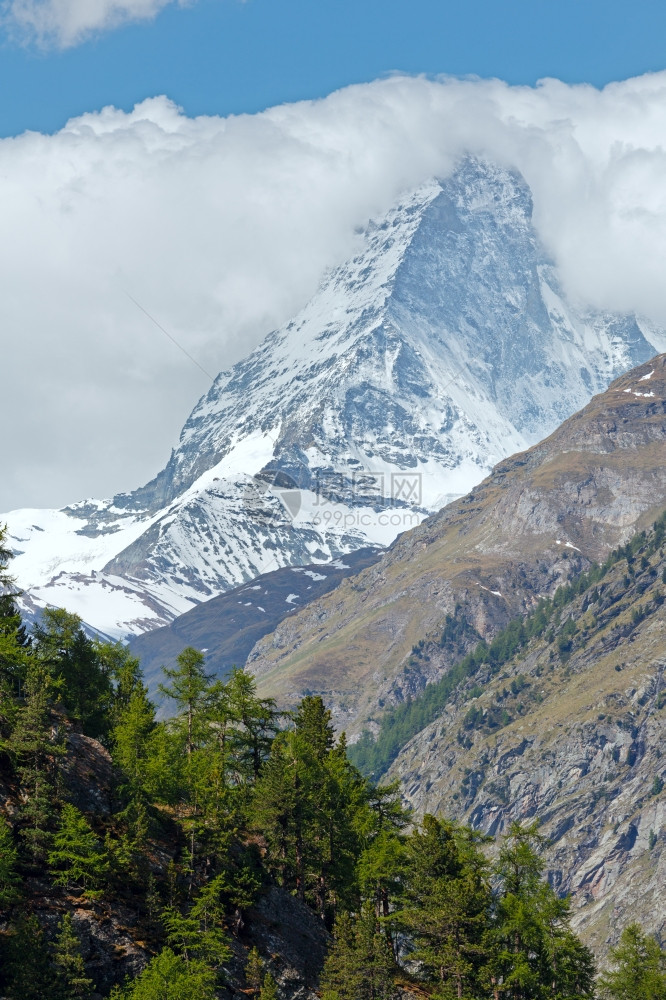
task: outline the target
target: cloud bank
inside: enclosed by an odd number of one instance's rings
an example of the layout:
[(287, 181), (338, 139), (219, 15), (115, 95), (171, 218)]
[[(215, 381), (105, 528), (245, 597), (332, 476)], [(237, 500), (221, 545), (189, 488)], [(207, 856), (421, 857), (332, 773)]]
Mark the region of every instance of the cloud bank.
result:
[(188, 411), (207, 385), (204, 377), (126, 296), (130, 293), (212, 374), (228, 367), (275, 327), (292, 316), (314, 292), (325, 270), (346, 258), (359, 244), (358, 228), (390, 207), (401, 193), (431, 176), (445, 176), (466, 151), (519, 168), (533, 189), (535, 226), (558, 265), (568, 293), (596, 308), (637, 312), (666, 325), (666, 72), (607, 86), (603, 91), (546, 80), (535, 88), (511, 87), (499, 81), (460, 81), (399, 77), (337, 91), (324, 100), (281, 106), (254, 116), (188, 118), (164, 97), (145, 101), (128, 114), (111, 108), (77, 118), (52, 137), (31, 133), (0, 141), (0, 307), (3, 389), (0, 399), (1, 425), (17, 429), (5, 442), (0, 507), (56, 505), (137, 486), (161, 467)]
[(35, 41), (42, 46), (71, 47), (93, 34), (114, 28), (126, 22), (152, 19), (168, 4), (177, 2), (182, 5), (188, 0), (6, 0), (2, 7), (6, 25), (15, 29), (26, 41)]

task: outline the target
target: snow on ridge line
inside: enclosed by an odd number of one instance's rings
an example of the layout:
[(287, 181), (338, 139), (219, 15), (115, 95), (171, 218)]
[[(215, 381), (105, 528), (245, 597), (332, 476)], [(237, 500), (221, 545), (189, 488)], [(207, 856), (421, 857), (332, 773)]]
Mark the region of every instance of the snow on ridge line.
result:
[[(571, 414), (618, 373), (649, 357), (627, 318), (582, 313), (568, 302), (531, 229), (527, 184), (504, 170), (466, 165), (458, 178), (420, 188), (367, 230), (362, 251), (326, 276), (319, 291), (300, 313), (216, 382), (193, 410), (158, 489), (167, 488), (172, 499), (160, 509), (131, 514), (103, 501), (91, 501), (23, 526), (21, 564), (44, 600), (69, 599), (109, 628), (140, 631), (260, 573), (299, 562), (323, 563), (365, 544), (387, 545), (399, 533), (476, 485), (502, 457), (524, 449)], [(269, 483), (248, 491), (253, 476), (269, 464), (297, 477), (300, 462), (310, 486), (319, 477), (341, 477), (340, 503), (323, 502), (314, 489), (300, 491), (296, 513)], [(393, 505), (392, 475), (418, 477), (418, 500)], [(353, 473), (382, 480), (383, 487), (354, 494)], [(26, 550), (41, 547), (40, 525), (54, 527), (55, 540), (39, 557)], [(505, 358), (493, 346), (496, 339), (511, 346)], [(150, 485), (136, 500), (150, 504)], [(111, 563), (115, 576), (100, 572)], [(527, 359), (515, 345), (529, 347)]]

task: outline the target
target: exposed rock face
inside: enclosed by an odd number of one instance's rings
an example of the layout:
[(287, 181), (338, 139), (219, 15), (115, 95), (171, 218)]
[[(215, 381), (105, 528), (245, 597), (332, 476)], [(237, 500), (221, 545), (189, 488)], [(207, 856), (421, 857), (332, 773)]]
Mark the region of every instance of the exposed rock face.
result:
[(468, 159), (444, 182), (433, 181), (406, 195), (387, 216), (370, 225), (359, 241), (359, 254), (326, 277), (319, 292), (301, 313), (228, 372), (222, 373), (193, 411), (166, 467), (148, 486), (110, 501), (86, 501), (61, 511), (16, 511), (7, 516), (18, 581), (34, 605), (64, 606), (107, 635), (137, 634), (164, 624), (199, 603), (276, 568), (324, 561), (368, 544), (389, 544), (397, 535), (480, 481), (498, 460), (540, 439), (621, 373), (666, 348), (666, 337), (633, 317), (588, 313), (568, 301), (533, 227), (531, 193), (522, 177), (495, 165)]
[[(599, 955), (603, 955), (630, 919), (637, 919), (662, 939), (666, 939), (666, 912), (663, 895), (666, 882), (666, 761), (663, 751), (666, 729), (666, 608), (662, 578), (666, 565), (663, 547), (646, 560), (620, 561), (600, 584), (564, 609), (551, 632), (501, 669), (499, 677), (483, 670), (451, 698), (444, 714), (409, 742), (391, 768), (390, 777), (400, 779), (406, 799), (419, 815), (432, 812), (460, 819), (495, 836), (505, 831), (511, 821), (538, 817), (551, 844), (548, 854), (549, 876), (557, 891), (573, 893), (576, 926)], [(574, 622), (570, 651), (562, 637)], [(501, 711), (510, 721), (502, 727), (497, 721)]]
[(32, 911), (50, 939), (56, 936), (61, 919), (65, 913), (71, 913), (73, 926), (79, 938), (81, 954), (86, 966), (86, 972), (94, 982), (99, 996), (108, 994), (115, 984), (122, 984), (127, 977), (134, 978), (144, 969), (152, 955), (141, 941), (137, 940), (136, 915), (132, 908), (115, 902), (113, 907), (67, 896), (61, 892), (56, 893), (35, 881), (27, 887), (36, 899)]
[(283, 890), (274, 888), (260, 898), (255, 908), (248, 913), (246, 932), (243, 937), (246, 949), (255, 945), (264, 959), (265, 968), (273, 975), (281, 996), (295, 1000), (315, 1000), (320, 975), (331, 939), (321, 920), (303, 904)]
[(71, 802), (81, 811), (107, 816), (112, 810), (113, 769), (110, 755), (106, 749), (96, 740), (70, 729), (66, 736), (66, 754), (60, 767), (63, 782)]
[(619, 379), (542, 443), (499, 464), (483, 483), (415, 529), (401, 536), (379, 562), (290, 618), (256, 645), (247, 662), (263, 691), (291, 704), (307, 690), (322, 694), (333, 709), (338, 725), (354, 734), (380, 716), (383, 706), (417, 692), (448, 669), (458, 652), (432, 642), (427, 657), (413, 658), (411, 649), (422, 640), (439, 640), (447, 614), (463, 613), (474, 630), (465, 641), (468, 649), (481, 637), (490, 638), (510, 620), (526, 612), (542, 595), (552, 593), (571, 573), (603, 558), (666, 507), (666, 355), (661, 355)]
[[(303, 904), (283, 890), (273, 887), (259, 897), (255, 906), (246, 914), (239, 934), (230, 939), (231, 957), (224, 968), (224, 985), (219, 991), (219, 996), (228, 1000), (242, 1000), (248, 996), (245, 968), (251, 947), (257, 947), (265, 969), (271, 973), (276, 982), (281, 1000), (316, 1000), (318, 982), (331, 938), (320, 919)], [(54, 938), (63, 915), (70, 912), (88, 974), (96, 986), (99, 996), (107, 996), (113, 986), (139, 976), (154, 954), (142, 938), (135, 911), (117, 900), (111, 905), (68, 896), (34, 880), (28, 888), (35, 897), (33, 912), (50, 939)]]

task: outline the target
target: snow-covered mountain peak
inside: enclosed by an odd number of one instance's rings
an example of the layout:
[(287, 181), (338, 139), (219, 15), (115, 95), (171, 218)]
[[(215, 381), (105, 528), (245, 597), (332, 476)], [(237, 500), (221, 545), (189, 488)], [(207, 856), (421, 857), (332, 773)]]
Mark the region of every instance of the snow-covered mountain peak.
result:
[(641, 325), (634, 317), (585, 313), (567, 301), (531, 223), (532, 201), (526, 182), (513, 171), (469, 158), (448, 180), (430, 181), (401, 199), (392, 211), (369, 225), (353, 258), (326, 275), (317, 294), (293, 320), (271, 334), (248, 357), (220, 375), (194, 409), (164, 470), (143, 488), (107, 501), (89, 501), (58, 512), (19, 511), (6, 516), (17, 555), (14, 569), (32, 601), (67, 605), (104, 633), (119, 635), (160, 625), (190, 606), (271, 569), (326, 560), (369, 543), (384, 544), (453, 497), (468, 491), (500, 459), (541, 438), (621, 373), (666, 347), (664, 333)]

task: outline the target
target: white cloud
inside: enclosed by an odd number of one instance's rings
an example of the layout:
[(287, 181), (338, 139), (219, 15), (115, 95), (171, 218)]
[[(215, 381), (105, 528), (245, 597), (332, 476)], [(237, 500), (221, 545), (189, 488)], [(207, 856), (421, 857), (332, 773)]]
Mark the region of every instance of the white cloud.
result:
[(388, 208), (402, 191), (433, 175), (444, 175), (463, 151), (486, 155), (520, 168), (533, 189), (537, 229), (559, 264), (568, 292), (597, 307), (638, 311), (666, 325), (666, 185), (666, 76), (665, 72), (611, 85), (602, 91), (548, 80), (535, 88), (513, 88), (499, 81), (433, 81), (401, 77), (344, 89), (321, 101), (282, 106), (254, 116), (188, 118), (164, 98), (149, 99), (128, 114), (112, 109), (79, 117), (53, 137), (32, 133), (0, 141), (0, 321), (2, 386), (0, 416), (4, 430), (0, 510), (19, 505), (59, 504), (138, 485), (161, 467), (193, 402), (206, 387), (205, 378), (125, 296), (128, 291), (160, 321), (209, 372), (225, 369), (308, 300), (326, 268), (345, 258), (357, 244), (356, 228)]
[(61, 48), (66, 48), (77, 44), (92, 34), (111, 29), (127, 22), (152, 19), (167, 5), (174, 2), (182, 4), (187, 0), (5, 0), (3, 7), (5, 23), (16, 30), (27, 40), (33, 40), (44, 46), (54, 45)]

